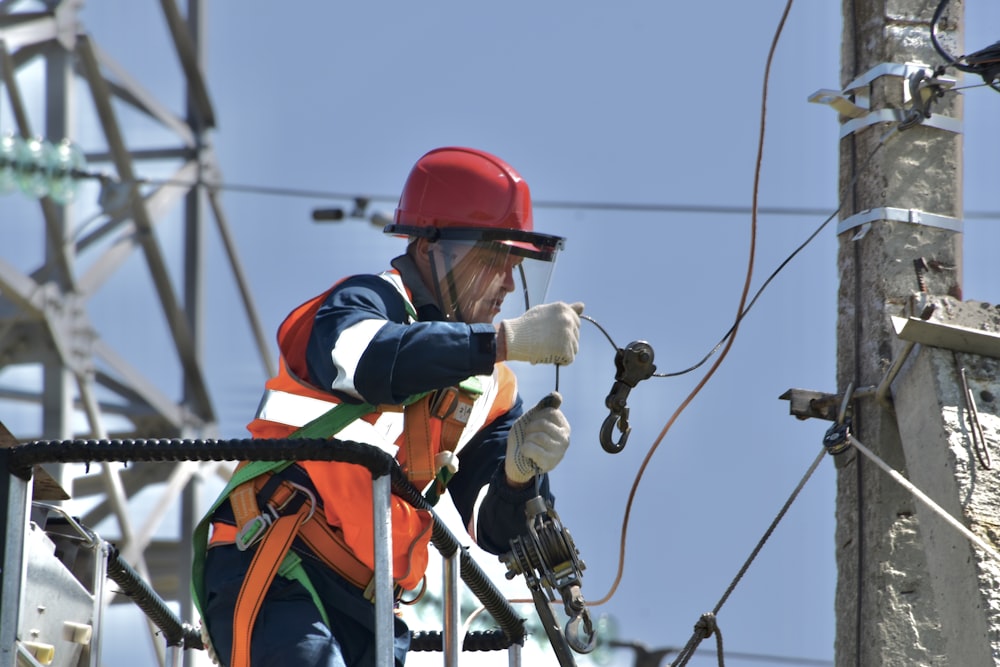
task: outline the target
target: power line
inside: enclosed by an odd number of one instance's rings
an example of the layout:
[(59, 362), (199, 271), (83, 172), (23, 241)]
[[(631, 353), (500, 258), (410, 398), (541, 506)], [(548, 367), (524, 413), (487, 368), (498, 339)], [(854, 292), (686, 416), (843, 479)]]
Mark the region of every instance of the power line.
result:
[[(588, 210), (631, 212), (708, 214), (733, 215), (748, 215), (753, 212), (750, 206), (707, 205), (684, 203), (638, 203), (605, 201), (542, 200), (534, 199), (532, 204), (535, 209)], [(381, 195), (362, 195), (316, 190), (229, 183), (215, 184), (168, 180), (144, 179), (143, 183), (158, 185), (172, 185), (190, 187), (200, 184), (219, 190), (263, 195), (346, 201), (366, 200), (372, 202), (383, 202), (395, 204), (399, 196)], [(758, 206), (758, 213), (768, 215), (813, 216), (828, 216), (833, 206), (820, 208), (812, 207)], [(1000, 210), (994, 211), (968, 211), (963, 215), (967, 219), (1000, 219)]]

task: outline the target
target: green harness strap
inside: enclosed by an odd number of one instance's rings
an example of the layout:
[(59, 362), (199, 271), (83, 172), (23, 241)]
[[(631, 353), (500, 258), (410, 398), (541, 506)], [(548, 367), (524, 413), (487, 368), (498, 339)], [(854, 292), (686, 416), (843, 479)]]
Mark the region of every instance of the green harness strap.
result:
[[(293, 461), (251, 461), (236, 471), (211, 507), (196, 527), (193, 536), (193, 561), (191, 586), (193, 599), (200, 615), (203, 615), (204, 572), (209, 530), (212, 515), (236, 487), (263, 474), (280, 471), (291, 465)], [(327, 438), (341, 430), (355, 420), (375, 410), (375, 406), (368, 403), (356, 404), (341, 403), (334, 406), (328, 411), (291, 434), (287, 438)], [(282, 576), (300, 581), (310, 593), (324, 620), (328, 623), (325, 610), (314, 587), (309, 580), (298, 556), (289, 551), (278, 572)]]
[[(192, 596), (199, 614), (203, 616), (203, 598), (205, 561), (207, 553), (208, 534), (212, 515), (235, 488), (263, 474), (280, 472), (293, 463), (292, 461), (250, 461), (234, 473), (225, 487), (195, 529), (193, 536)], [(289, 435), (288, 439), (314, 438), (325, 439), (338, 432), (357, 419), (376, 410), (375, 406), (368, 403), (354, 404), (340, 403)], [(289, 550), (282, 563), (278, 575), (299, 581), (309, 592), (325, 623), (329, 625), (327, 614), (320, 598), (302, 566), (300, 556)], [(426, 499), (434, 506), (453, 475), (451, 471), (443, 467), (437, 474), (436, 482), (427, 490)], [(470, 377), (458, 385), (461, 389), (478, 396), (484, 392), (481, 383), (477, 377)], [(426, 392), (409, 397), (403, 402), (404, 406), (420, 400), (430, 392)]]

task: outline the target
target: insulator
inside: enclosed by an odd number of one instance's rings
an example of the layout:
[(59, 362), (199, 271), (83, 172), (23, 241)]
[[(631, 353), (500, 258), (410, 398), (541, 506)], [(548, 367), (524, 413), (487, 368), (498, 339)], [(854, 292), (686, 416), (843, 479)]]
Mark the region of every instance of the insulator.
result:
[(86, 161), (82, 150), (74, 143), (67, 138), (52, 147), (46, 167), (49, 175), (49, 195), (57, 204), (68, 204), (74, 200), (79, 184), (79, 173), (85, 169)]
[(74, 201), (81, 177), (85, 174), (86, 160), (81, 149), (69, 139), (64, 139), (57, 144), (38, 138), (25, 139), (9, 134), (0, 137), (0, 194), (10, 192), (17, 188), (29, 196), (39, 198), (48, 195), (58, 204), (64, 205)]
[(32, 197), (40, 198), (49, 193), (49, 182), (46, 163), (50, 161), (51, 144), (38, 137), (33, 137), (28, 139), (15, 138), (15, 179), (22, 192)]
[(15, 163), (16, 163), (17, 138), (10, 134), (5, 134), (0, 137), (0, 194), (12, 192), (17, 186)]

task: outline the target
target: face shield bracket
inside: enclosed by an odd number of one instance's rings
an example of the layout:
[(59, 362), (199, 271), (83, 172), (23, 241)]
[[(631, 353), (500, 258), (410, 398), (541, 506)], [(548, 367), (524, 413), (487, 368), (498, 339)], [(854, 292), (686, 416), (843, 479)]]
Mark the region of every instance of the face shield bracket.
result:
[(390, 224), (384, 228), (384, 233), (427, 239), (433, 242), (442, 241), (492, 242), (509, 246), (514, 254), (544, 261), (553, 261), (556, 253), (565, 248), (565, 238), (557, 236), (506, 228), (480, 228), (421, 226)]

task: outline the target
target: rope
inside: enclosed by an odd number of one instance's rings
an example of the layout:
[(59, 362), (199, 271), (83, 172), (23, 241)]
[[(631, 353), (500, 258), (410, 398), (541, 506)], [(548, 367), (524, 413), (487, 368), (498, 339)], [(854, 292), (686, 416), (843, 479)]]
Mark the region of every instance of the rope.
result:
[(733, 591), (802, 490), (826, 454), (825, 449), (819, 453), (769, 526), (724, 593), (711, 612), (702, 615), (695, 626), (694, 634), (671, 665), (671, 667), (682, 667), (688, 663), (701, 641), (715, 634), (720, 667), (723, 666), (723, 649), (721, 632), (716, 624), (716, 617)]
[(848, 435), (848, 441), (858, 450), (928, 507), (932, 511), (948, 523), (995, 560), (1000, 561), (1000, 555), (995, 548), (987, 543), (968, 528), (948, 513), (901, 474), (887, 464), (852, 435)]

